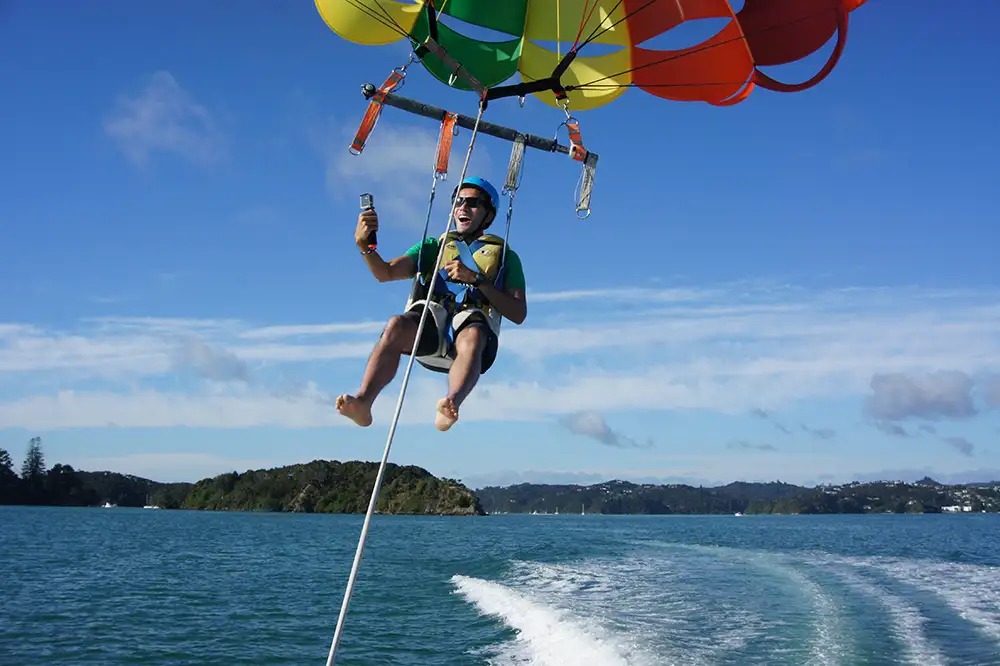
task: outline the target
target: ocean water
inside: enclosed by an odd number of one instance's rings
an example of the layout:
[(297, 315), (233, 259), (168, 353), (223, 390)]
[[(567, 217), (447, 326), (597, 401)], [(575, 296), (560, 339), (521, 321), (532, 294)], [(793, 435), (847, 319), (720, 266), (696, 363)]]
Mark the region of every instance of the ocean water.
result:
[[(517, 515), (464, 518), (374, 516), (336, 663), (347, 665), (585, 665), (590, 666), (723, 665), (1000, 664), (1000, 515), (765, 516), (682, 516)], [(36, 665), (113, 664), (325, 664), (363, 516), (220, 513), (131, 509), (0, 507), (0, 664)]]

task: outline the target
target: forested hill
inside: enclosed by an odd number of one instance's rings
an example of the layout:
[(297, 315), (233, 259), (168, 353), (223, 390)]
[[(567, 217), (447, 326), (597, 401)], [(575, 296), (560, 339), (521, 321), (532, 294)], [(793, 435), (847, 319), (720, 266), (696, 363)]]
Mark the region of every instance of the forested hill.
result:
[(697, 514), (733, 513), (744, 510), (752, 499), (769, 501), (784, 498), (806, 490), (802, 487), (779, 482), (763, 483), (750, 483), (738, 482), (715, 488), (707, 488), (676, 484), (639, 484), (618, 480), (585, 486), (577, 485), (521, 484), (505, 487), (484, 487), (476, 491), (487, 513), (556, 513), (655, 514)]
[(994, 512), (1000, 512), (1000, 481), (987, 484), (945, 485), (926, 478), (911, 484), (897, 481), (860, 482), (811, 488), (778, 482), (766, 483), (739, 482), (717, 487), (697, 487), (679, 484), (662, 485), (638, 484), (617, 480), (587, 486), (573, 485), (521, 484), (504, 487), (485, 487), (476, 491), (487, 513), (535, 513), (672, 514), (730, 514), (738, 512), (753, 514), (885, 513)]
[[(197, 482), (191, 489), (181, 508), (223, 510), (312, 512), (321, 513), (365, 513), (378, 469), (378, 462), (343, 462), (318, 460), (305, 464), (239, 473), (233, 472)], [(455, 480), (437, 478), (422, 468), (414, 466), (401, 466), (388, 463), (376, 510), (383, 514), (485, 515), (473, 492)]]
[[(364, 513), (367, 509), (379, 466), (378, 462), (347, 462), (316, 460), (308, 463), (275, 468), (228, 473), (193, 483), (162, 483), (141, 477), (109, 471), (80, 471), (63, 464), (47, 465), (39, 437), (31, 438), (19, 475), (10, 454), (0, 447), (0, 504), (17, 505), (142, 507), (149, 505), (165, 509), (196, 509), (219, 510), (345, 513)], [(436, 478), (423, 468), (387, 463), (377, 509), (382, 514), (485, 515), (476, 495), (456, 480)]]

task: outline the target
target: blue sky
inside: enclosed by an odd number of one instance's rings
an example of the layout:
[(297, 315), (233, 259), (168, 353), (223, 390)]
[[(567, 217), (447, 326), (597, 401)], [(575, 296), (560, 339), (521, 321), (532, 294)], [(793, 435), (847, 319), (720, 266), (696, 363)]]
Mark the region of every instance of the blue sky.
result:
[[(716, 483), (740, 479), (811, 483), (873, 477), (1000, 478), (1000, 284), (995, 109), (993, 36), (1000, 7), (980, 2), (976, 15), (940, 12), (940, 2), (873, 0), (853, 14), (846, 53), (832, 75), (812, 91), (788, 95), (759, 90), (733, 109), (664, 101), (633, 89), (609, 106), (579, 114), (586, 145), (600, 154), (591, 217), (580, 222), (573, 211), (579, 167), (564, 156), (528, 151), (510, 242), (525, 262), (530, 312), (524, 326), (504, 325), (499, 362), (482, 380), (450, 433), (433, 429), (434, 402), (445, 390), (444, 378), (415, 367), (390, 459), (478, 485), (526, 480), (593, 482), (609, 478)], [(48, 461), (174, 480), (317, 459), (380, 459), (403, 373), (382, 393), (371, 429), (358, 429), (333, 411), (332, 397), (355, 389), (382, 322), (405, 303), (408, 283), (377, 284), (351, 243), (359, 192), (372, 191), (382, 214), (382, 254), (397, 255), (420, 237), (437, 129), (436, 122), (386, 110), (362, 157), (348, 155), (347, 146), (365, 109), (360, 84), (380, 81), (409, 54), (405, 46), (365, 47), (344, 42), (325, 26), (311, 3), (138, 3), (115, 0), (90, 6), (11, 1), (0, 8), (0, 139), (0, 226), (0, 443), (19, 461), (31, 436), (42, 436)], [(562, 113), (530, 98), (522, 110), (513, 99), (491, 104), (486, 119), (551, 137)], [(438, 83), (418, 66), (411, 69), (401, 94), (474, 116), (475, 99)], [(511, 146), (490, 136), (478, 137), (471, 170), (502, 183)], [(787, 81), (807, 79), (824, 61), (830, 44), (819, 55), (774, 72)], [(457, 178), (470, 133), (462, 130), (454, 142), (451, 178)], [(431, 231), (443, 231), (447, 213), (440, 196)]]

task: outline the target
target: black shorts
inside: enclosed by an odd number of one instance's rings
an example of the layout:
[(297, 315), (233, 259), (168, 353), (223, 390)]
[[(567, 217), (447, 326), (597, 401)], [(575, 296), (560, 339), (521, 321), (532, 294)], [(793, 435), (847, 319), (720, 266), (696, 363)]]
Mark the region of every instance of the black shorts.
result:
[[(482, 318), (473, 316), (468, 318), (454, 333), (455, 338), (462, 329), (473, 327), (480, 327), (486, 335), (486, 341), (481, 360), (481, 373), (486, 373), (494, 363), (498, 352), (498, 339), (489, 326)], [(418, 356), (428, 355), (436, 352), (439, 346), (439, 338), (437, 329), (432, 314), (428, 312), (423, 331), (416, 350)], [(403, 317), (412, 320), (415, 326), (419, 325), (422, 310), (422, 306), (402, 314)], [(455, 353), (452, 348), (451, 353)]]

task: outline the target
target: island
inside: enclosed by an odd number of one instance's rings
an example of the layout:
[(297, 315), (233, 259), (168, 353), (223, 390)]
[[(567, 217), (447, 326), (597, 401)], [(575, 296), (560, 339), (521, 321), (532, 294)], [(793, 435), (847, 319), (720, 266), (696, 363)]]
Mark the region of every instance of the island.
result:
[[(46, 469), (40, 438), (32, 438), (19, 476), (14, 470), (9, 453), (0, 448), (0, 504), (127, 507), (227, 511), (316, 513), (366, 513), (379, 466), (378, 462), (315, 460), (307, 463), (264, 469), (231, 472), (195, 482), (162, 483), (141, 477), (109, 471), (81, 471), (60, 463)], [(469, 516), (486, 514), (475, 494), (457, 480), (436, 477), (423, 468), (387, 463), (376, 511), (382, 514)]]
[[(387, 464), (376, 510), (380, 514), (407, 515), (476, 516), (503, 514), (630, 514), (663, 515), (843, 514), (1000, 513), (1000, 480), (947, 486), (927, 477), (910, 483), (898, 480), (856, 482), (808, 487), (782, 482), (736, 482), (714, 487), (679, 484), (639, 484), (617, 479), (590, 485), (537, 484), (529, 483), (471, 489), (457, 479), (439, 478), (419, 466)], [(19, 475), (8, 452), (0, 447), (0, 504), (71, 506), (137, 507), (188, 510), (313, 513), (366, 513), (378, 468), (378, 462), (322, 460), (267, 469), (229, 472), (195, 482), (166, 483), (111, 471), (82, 471), (59, 463), (47, 469), (39, 437), (32, 438)]]

